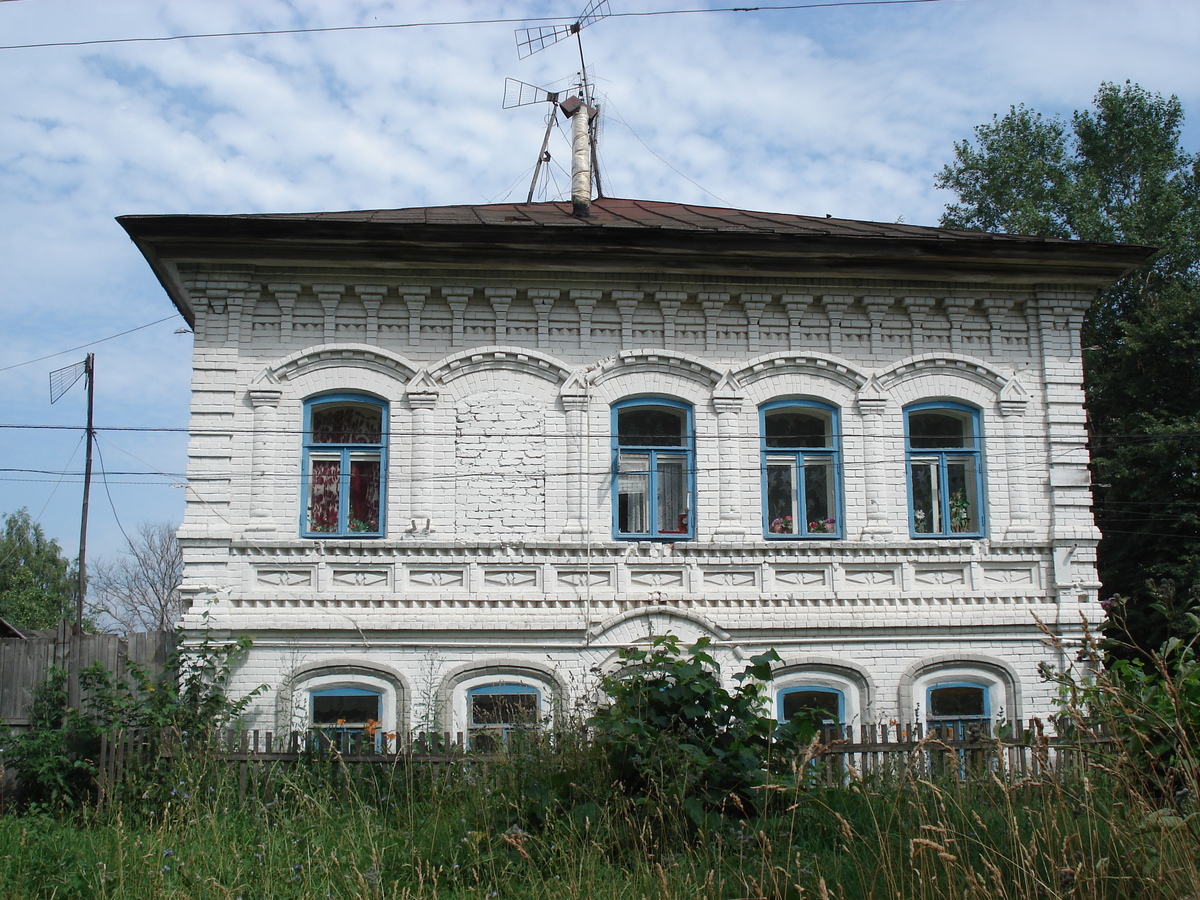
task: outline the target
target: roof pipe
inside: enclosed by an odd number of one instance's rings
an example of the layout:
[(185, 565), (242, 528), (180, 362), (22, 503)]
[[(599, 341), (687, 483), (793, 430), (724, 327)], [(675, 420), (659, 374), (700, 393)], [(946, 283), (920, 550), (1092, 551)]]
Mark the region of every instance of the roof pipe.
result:
[(583, 218), (589, 216), (592, 187), (591, 148), (589, 129), (590, 120), (595, 114), (595, 110), (577, 97), (569, 97), (559, 105), (562, 113), (572, 121), (572, 215)]

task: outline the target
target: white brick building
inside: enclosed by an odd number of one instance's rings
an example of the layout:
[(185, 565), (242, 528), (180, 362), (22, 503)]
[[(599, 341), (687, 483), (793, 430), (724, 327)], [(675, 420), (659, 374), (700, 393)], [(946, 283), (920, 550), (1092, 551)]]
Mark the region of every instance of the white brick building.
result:
[(458, 732), (562, 713), (586, 698), (620, 647), (660, 633), (712, 637), (727, 676), (766, 647), (785, 659), (771, 693), (780, 712), (797, 704), (823, 705), (849, 723), (1045, 716), (1051, 701), (1036, 664), (1054, 661), (1034, 617), (1070, 640), (1097, 591), (1081, 385), (1079, 325), (1093, 294), (1144, 259), (1138, 248), (619, 200), (596, 200), (586, 220), (553, 203), (291, 215), (126, 217), (121, 219), (195, 333), (188, 503), (182, 530), (189, 629), (248, 635), (255, 641), (235, 687), (270, 686), (250, 710), (254, 728), (380, 721), (385, 731), (432, 726)]

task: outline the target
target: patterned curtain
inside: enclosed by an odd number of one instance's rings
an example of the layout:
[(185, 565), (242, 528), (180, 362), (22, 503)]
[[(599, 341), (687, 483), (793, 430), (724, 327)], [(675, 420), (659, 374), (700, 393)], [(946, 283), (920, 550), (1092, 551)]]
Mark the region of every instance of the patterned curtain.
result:
[(352, 460), (350, 464), (350, 521), (348, 525), (348, 531), (373, 533), (379, 531), (380, 473), (380, 462), (376, 460)]
[(309, 496), (309, 532), (338, 532), (340, 469), (340, 462), (336, 460), (311, 460)]

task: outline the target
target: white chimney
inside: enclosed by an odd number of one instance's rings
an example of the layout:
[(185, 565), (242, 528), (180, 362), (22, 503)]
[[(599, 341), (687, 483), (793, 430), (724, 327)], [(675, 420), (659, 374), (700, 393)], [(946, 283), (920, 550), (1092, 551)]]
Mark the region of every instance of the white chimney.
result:
[(589, 134), (590, 119), (595, 115), (595, 110), (577, 97), (569, 97), (559, 105), (563, 114), (572, 120), (572, 214), (578, 217), (586, 217), (590, 215), (590, 205), (592, 186), (591, 153)]

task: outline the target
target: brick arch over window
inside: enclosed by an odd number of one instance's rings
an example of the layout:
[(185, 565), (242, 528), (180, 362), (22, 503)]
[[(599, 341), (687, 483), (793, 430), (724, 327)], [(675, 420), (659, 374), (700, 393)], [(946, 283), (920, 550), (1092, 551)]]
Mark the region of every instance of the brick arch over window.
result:
[(545, 691), (545, 708), (548, 715), (555, 716), (562, 710), (567, 695), (566, 686), (553, 668), (534, 661), (514, 658), (483, 659), (458, 666), (445, 675), (437, 690), (434, 712), (439, 722), (448, 723), (457, 730), (465, 729), (467, 722), (461, 721), (463, 710), (460, 695), (472, 685), (493, 684), (523, 684), (535, 686)]
[[(263, 370), (255, 380), (254, 385), (265, 385), (294, 382), (304, 377), (327, 370), (344, 373), (346, 369), (363, 369), (402, 384), (407, 383), (418, 371), (418, 366), (400, 355), (373, 346), (357, 344), (331, 344), (296, 352)], [(336, 374), (333, 379), (343, 386), (349, 382), (344, 374)]]
[(476, 349), (459, 352), (445, 358), (429, 367), (427, 376), (434, 384), (448, 384), (464, 376), (485, 370), (507, 370), (527, 375), (560, 385), (567, 381), (575, 370), (549, 354), (521, 347), (491, 347), (483, 350)]
[(856, 687), (859, 693), (859, 706), (855, 711), (860, 719), (859, 723), (846, 722), (842, 724), (859, 724), (874, 720), (877, 693), (874, 681), (867, 669), (851, 661), (841, 658), (818, 656), (783, 657), (783, 661), (772, 673), (772, 687), (784, 687), (805, 682), (805, 676), (812, 674), (819, 684), (821, 675), (827, 675)]
[(596, 624), (591, 629), (591, 640), (608, 644), (631, 644), (656, 636), (675, 634), (685, 643), (690, 644), (705, 636), (721, 641), (729, 640), (730, 634), (695, 612), (666, 606), (651, 606), (625, 612)]
[(898, 710), (902, 721), (913, 715), (915, 704), (919, 702), (924, 716), (924, 699), (914, 695), (914, 687), (917, 683), (941, 672), (954, 673), (957, 679), (961, 673), (964, 680), (969, 680), (971, 673), (975, 673), (983, 682), (990, 681), (999, 686), (1005, 719), (1020, 720), (1022, 713), (1022, 689), (1021, 682), (1015, 671), (1008, 663), (993, 657), (976, 654), (943, 654), (922, 660), (912, 665), (900, 676), (898, 692)]
[(885, 392), (893, 392), (898, 386), (916, 378), (932, 375), (944, 375), (956, 379), (965, 379), (979, 385), (998, 397), (1011, 379), (1010, 375), (976, 358), (955, 354), (924, 354), (905, 359), (876, 373), (876, 381)]
[(386, 731), (405, 731), (408, 727), (408, 708), (411, 696), (409, 684), (402, 674), (396, 670), (376, 662), (354, 657), (319, 659), (296, 667), (281, 684), (276, 694), (276, 723), (281, 735), (300, 724), (307, 724), (308, 697), (311, 691), (334, 687), (363, 687), (369, 690), (378, 690), (384, 697), (382, 725)]
[[(676, 351), (660, 350), (629, 350), (598, 363), (588, 371), (587, 378), (592, 385), (598, 387), (615, 378), (636, 374), (659, 374), (683, 379), (694, 383), (706, 390), (712, 390), (725, 375), (725, 370), (714, 367), (700, 358)], [(651, 393), (657, 393), (653, 387), (647, 389)]]
[(805, 354), (769, 354), (758, 357), (730, 373), (733, 378), (747, 388), (761, 381), (777, 379), (781, 377), (799, 378), (806, 384), (808, 392), (817, 391), (822, 383), (831, 382), (852, 393), (856, 393), (869, 381), (869, 373), (855, 368), (842, 359), (824, 354), (809, 353)]

